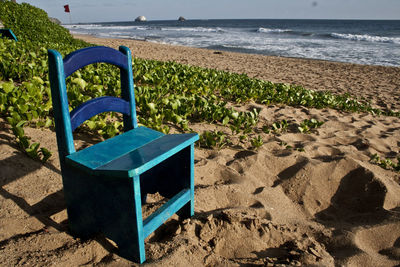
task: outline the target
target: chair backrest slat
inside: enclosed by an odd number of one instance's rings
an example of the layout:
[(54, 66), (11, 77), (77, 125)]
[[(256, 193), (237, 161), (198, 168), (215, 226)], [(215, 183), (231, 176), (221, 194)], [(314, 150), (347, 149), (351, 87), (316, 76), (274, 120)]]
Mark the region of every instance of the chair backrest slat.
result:
[(117, 50), (108, 47), (99, 46), (95, 47), (90, 47), (81, 49), (71, 53), (64, 58), (64, 70), (65, 78), (69, 77), (73, 73), (78, 70), (90, 64), (103, 62), (112, 64), (124, 69), (127, 69), (132, 66), (128, 66), (126, 56)]
[(121, 98), (105, 96), (89, 100), (76, 108), (70, 113), (71, 127), (73, 131), (78, 127), (85, 121), (100, 113), (105, 112), (118, 112), (130, 116), (129, 103)]

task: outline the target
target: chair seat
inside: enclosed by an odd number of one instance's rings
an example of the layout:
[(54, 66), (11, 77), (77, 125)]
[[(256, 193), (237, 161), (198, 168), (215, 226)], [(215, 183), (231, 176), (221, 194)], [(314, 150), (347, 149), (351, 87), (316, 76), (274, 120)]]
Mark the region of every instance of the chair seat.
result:
[(140, 174), (148, 170), (164, 160), (192, 144), (199, 139), (197, 134), (175, 134), (165, 135), (161, 133), (145, 127), (138, 127), (115, 137), (72, 154), (66, 157), (66, 163), (95, 175), (104, 175), (123, 178), (129, 178)]

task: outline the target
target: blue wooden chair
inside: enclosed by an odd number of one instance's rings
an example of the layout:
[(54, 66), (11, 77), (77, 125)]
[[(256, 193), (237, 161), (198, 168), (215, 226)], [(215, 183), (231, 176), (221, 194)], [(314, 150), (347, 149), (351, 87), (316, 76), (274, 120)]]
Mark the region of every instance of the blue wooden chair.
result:
[[(117, 243), (120, 255), (128, 259), (137, 261), (141, 263), (145, 261), (144, 239), (154, 231), (175, 213), (183, 217), (191, 217), (194, 213), (194, 142), (198, 140), (198, 134), (175, 134), (167, 135), (145, 127), (138, 127), (136, 113), (131, 56), (130, 49), (122, 46), (117, 50), (106, 47), (91, 47), (78, 50), (68, 55), (63, 59), (59, 52), (49, 49), (49, 72), (52, 95), (53, 109), (61, 169), (70, 231), (75, 236), (85, 238), (101, 233)], [(99, 62), (110, 63), (120, 68), (122, 98), (112, 97), (99, 97), (86, 102), (75, 109), (70, 113), (68, 103), (65, 79), (77, 70), (87, 65)], [(124, 133), (79, 151), (75, 151), (72, 132), (86, 120), (97, 114), (110, 111), (123, 113)], [(157, 192), (170, 200), (143, 221), (142, 215), (142, 202), (147, 194)]]
[(11, 29), (0, 29), (0, 35), (2, 38), (6, 38), (17, 41), (19, 40), (17, 38)]

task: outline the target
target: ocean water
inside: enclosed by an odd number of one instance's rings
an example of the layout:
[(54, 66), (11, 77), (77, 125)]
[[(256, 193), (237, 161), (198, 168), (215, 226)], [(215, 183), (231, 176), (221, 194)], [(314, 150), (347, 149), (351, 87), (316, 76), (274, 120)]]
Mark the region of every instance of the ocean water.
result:
[(400, 66), (400, 20), (279, 20), (259, 19), (261, 20), (202, 20), (170, 21), (126, 22), (113, 22), (63, 25), (73, 33), (89, 34), (99, 37), (121, 38), (141, 40), (152, 42), (203, 48), (218, 50), (288, 57), (316, 59), (374, 65), (395, 66)]

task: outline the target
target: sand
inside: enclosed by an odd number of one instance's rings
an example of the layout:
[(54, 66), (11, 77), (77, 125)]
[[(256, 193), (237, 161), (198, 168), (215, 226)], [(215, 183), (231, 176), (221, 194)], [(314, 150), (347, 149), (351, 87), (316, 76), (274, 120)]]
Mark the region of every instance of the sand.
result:
[[(329, 109), (310, 109), (274, 105), (266, 106), (251, 103), (241, 108), (245, 109), (260, 108), (260, 127), (282, 119), (298, 124), (305, 119), (315, 118), (326, 123), (308, 135), (289, 130), (279, 134), (261, 134), (265, 143), (257, 151), (228, 147), (219, 150), (195, 149), (195, 217), (181, 221), (176, 215), (146, 240), (147, 266), (390, 266), (400, 265), (400, 173), (380, 168), (369, 159), (375, 152), (382, 157), (393, 158), (398, 155), (400, 143), (400, 119), (361, 113), (347, 113)], [(68, 221), (63, 196), (55, 133), (49, 130), (26, 128), (27, 134), (56, 153), (45, 166), (28, 158), (17, 149), (8, 125), (0, 118), (0, 266), (136, 266), (118, 255), (115, 245), (101, 236), (88, 240), (73, 238), (68, 231)], [(399, 109), (400, 68), (357, 65), (322, 61), (260, 56), (198, 49), (127, 40), (98, 39), (87, 36), (81, 37), (90, 42), (115, 47), (121, 44), (129, 46), (137, 57), (164, 60), (172, 60), (182, 63), (226, 70), (276, 82), (294, 83), (316, 90), (328, 90), (338, 93), (347, 92), (370, 99), (377, 107)], [(143, 209), (145, 213), (160, 203), (158, 196), (151, 196), (149, 202)], [(86, 143), (87, 137), (77, 137), (78, 146)], [(201, 124), (195, 126), (199, 131), (213, 126)], [(294, 150), (301, 146), (305, 151)]]

